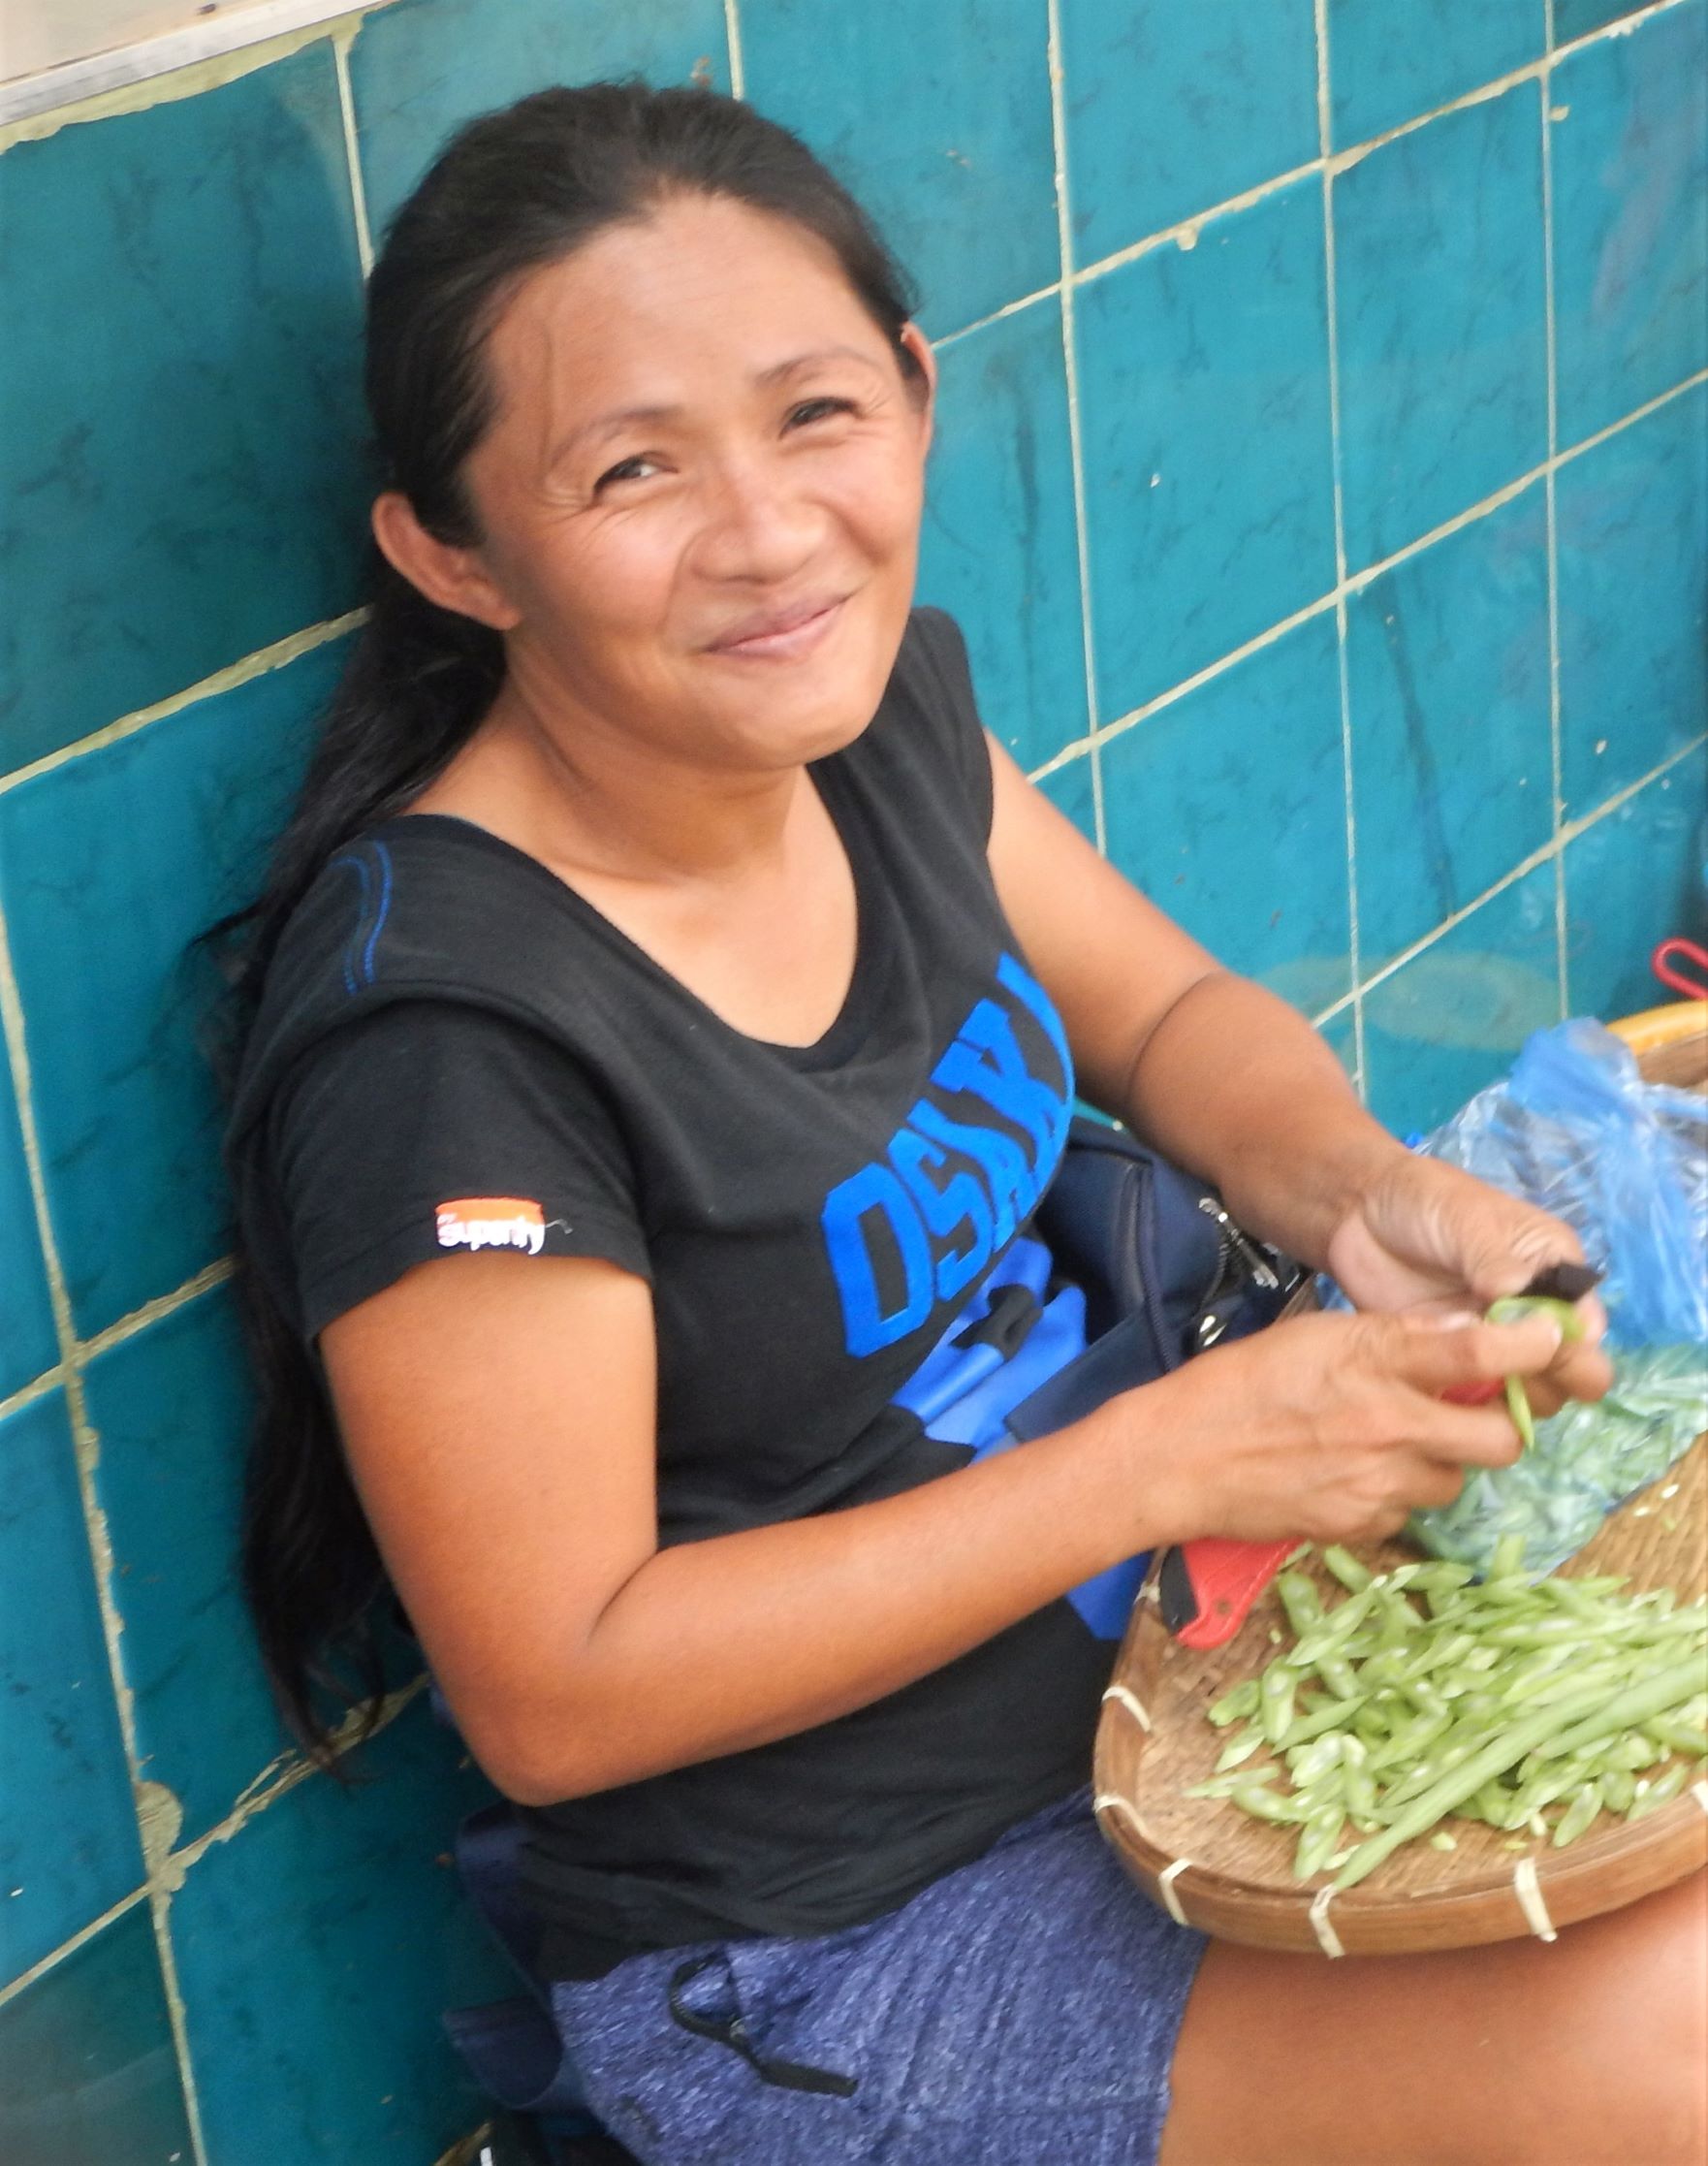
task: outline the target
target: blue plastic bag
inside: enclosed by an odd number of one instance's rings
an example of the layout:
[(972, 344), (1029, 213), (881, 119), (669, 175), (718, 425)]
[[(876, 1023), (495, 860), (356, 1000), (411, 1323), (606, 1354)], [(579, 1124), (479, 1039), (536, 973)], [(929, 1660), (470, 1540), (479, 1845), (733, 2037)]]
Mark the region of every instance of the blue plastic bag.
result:
[(1708, 1341), (1708, 1099), (1699, 1094), (1644, 1082), (1629, 1048), (1597, 1022), (1575, 1019), (1531, 1036), (1506, 1079), (1483, 1091), (1426, 1141), (1425, 1150), (1561, 1217), (1580, 1235), (1588, 1260), (1606, 1274), (1600, 1292), (1609, 1316), (1609, 1346), (1630, 1348)]
[(1425, 1549), (1484, 1568), (1502, 1538), (1521, 1537), (1527, 1570), (1545, 1573), (1575, 1552), (1625, 1499), (1661, 1478), (1708, 1423), (1708, 1098), (1645, 1082), (1628, 1046), (1597, 1023), (1575, 1020), (1532, 1036), (1507, 1079), (1482, 1092), (1423, 1144), (1428, 1152), (1561, 1217), (1577, 1231), (1589, 1261), (1600, 1268), (1616, 1372), (1615, 1388), (1599, 1405), (1570, 1405), (1536, 1426), (1535, 1443), (1516, 1466), (1472, 1472), (1453, 1506), (1412, 1514), (1408, 1530)]

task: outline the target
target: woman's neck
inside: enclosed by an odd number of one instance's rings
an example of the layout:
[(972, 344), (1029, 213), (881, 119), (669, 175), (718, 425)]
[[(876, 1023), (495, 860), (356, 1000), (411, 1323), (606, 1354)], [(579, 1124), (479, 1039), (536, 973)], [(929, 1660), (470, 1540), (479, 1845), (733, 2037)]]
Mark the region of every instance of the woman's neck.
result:
[(803, 766), (754, 773), (677, 758), (586, 717), (565, 716), (561, 702), (546, 703), (512, 680), (467, 746), (410, 808), (414, 812), (450, 813), (487, 828), (569, 877), (581, 875), (649, 886), (722, 886), (778, 864), (799, 815), (807, 778)]

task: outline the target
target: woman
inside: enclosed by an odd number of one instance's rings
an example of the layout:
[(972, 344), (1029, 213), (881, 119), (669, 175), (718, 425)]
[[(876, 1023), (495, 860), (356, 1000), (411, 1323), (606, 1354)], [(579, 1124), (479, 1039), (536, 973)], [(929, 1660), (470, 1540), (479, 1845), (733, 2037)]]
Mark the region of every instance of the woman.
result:
[[(1360, 1111), (1334, 1060), (1287, 1007), (1227, 972), (1123, 881), (979, 732), (959, 634), (911, 603), (934, 368), (890, 261), (856, 208), (791, 136), (711, 93), (551, 91), (467, 129), (402, 210), (371, 281), (368, 393), (389, 475), (373, 519), (384, 566), (374, 611), (253, 927), (251, 1024), (232, 1146), (270, 1405), (252, 1489), (249, 1577), (268, 1655), (300, 1732), (320, 1738), (309, 1674), (395, 1588), (476, 1759), (529, 1817), (528, 1885), (546, 1922), (555, 2009), (600, 2116), (644, 2160), (1217, 2161), (1685, 2159), (1699, 2137), (1700, 1947), (1683, 1890), (1536, 1946), (1335, 1966), (1202, 1942), (1138, 1898), (1101, 1846), (1082, 1791), (1111, 1644), (1087, 1625), (1074, 1592), (1133, 1554), (1184, 1537), (1376, 1537), (1517, 1449), (1503, 1413), (1442, 1403), (1447, 1388), (1517, 1371), (1543, 1408), (1606, 1387), (1605, 1360), (1539, 1322), (1491, 1329), (1474, 1313), (1575, 1247), (1565, 1226), (1402, 1150)], [(1075, 1088), (1218, 1185), (1242, 1222), (1337, 1277), (1368, 1313), (1278, 1324), (1020, 1449), (979, 1456), (922, 1423), (909, 1385), (1016, 1239), (1055, 1164)]]

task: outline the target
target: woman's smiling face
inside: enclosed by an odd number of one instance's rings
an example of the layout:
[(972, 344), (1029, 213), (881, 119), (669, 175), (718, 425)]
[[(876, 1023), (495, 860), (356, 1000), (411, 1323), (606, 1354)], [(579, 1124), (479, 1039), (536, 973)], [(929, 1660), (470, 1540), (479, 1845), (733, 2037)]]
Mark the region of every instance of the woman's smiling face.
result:
[(641, 221), (612, 226), (566, 260), (527, 276), (497, 318), (485, 351), (496, 416), (464, 469), (516, 691), (694, 765), (761, 773), (819, 757), (854, 740), (876, 709), (911, 607), (930, 421), (930, 352), (915, 330), (903, 334), (921, 368), (910, 378), (827, 247), (798, 226), (726, 200), (678, 195)]

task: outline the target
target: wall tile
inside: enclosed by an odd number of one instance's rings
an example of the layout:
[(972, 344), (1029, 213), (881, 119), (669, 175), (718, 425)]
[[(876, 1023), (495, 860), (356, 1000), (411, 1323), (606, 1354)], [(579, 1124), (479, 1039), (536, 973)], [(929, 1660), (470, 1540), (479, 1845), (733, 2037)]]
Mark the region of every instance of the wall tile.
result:
[(1109, 855), (1163, 909), (1226, 963), (1256, 977), (1313, 1014), (1350, 990), (1348, 897), (1338, 657), (1334, 621), (1326, 612), (1104, 745), (1100, 752)]
[(1327, 0), (1333, 140), (1337, 147), (1353, 144), (1409, 121), (1536, 58), (1544, 48), (1546, 0), (1408, 0), (1397, 7), (1389, 0)]
[(944, 349), (921, 559), (920, 597), (950, 609), (966, 634), (984, 720), (1027, 767), (1041, 763), (1088, 729), (1071, 462), (1060, 303), (1055, 298), (985, 326)]
[(178, 1841), (189, 1843), (228, 1811), (241, 1791), (289, 1743), (275, 1716), (236, 1577), (242, 1469), (248, 1447), (252, 1397), (232, 1296), (221, 1289), (100, 1355), (86, 1373), (87, 1414), (101, 1440), (97, 1484), (115, 1558), (113, 1593), (124, 1624), (124, 1667), (133, 1693), (142, 1773), (171, 1789), (184, 1810)]
[(0, 1767), (5, 1769), (6, 1811), (0, 1822), (0, 1983), (16, 1976), (135, 1888), (143, 1877), (134, 1806), (123, 1752), (63, 1396), (56, 1391), (0, 1423)]
[(640, 74), (658, 85), (699, 80), (728, 88), (727, 45), (722, 0), (627, 0), (625, 5), (566, 6), (563, 0), (506, 0), (500, 19), (486, 0), (406, 0), (364, 19), (350, 55), (351, 81), (368, 213), (375, 239), (451, 134), (464, 122), (540, 88)]
[(0, 572), (10, 594), (0, 653), (0, 767), (14, 767), (179, 689), (270, 641), (347, 609), (355, 598), (364, 494), (357, 388), (360, 277), (331, 46), (323, 44), (220, 88), (13, 147), (0, 160), (0, 223), (8, 296), (6, 386), (0, 413)]
[(1539, 107), (1536, 83), (1525, 81), (1496, 100), (1442, 116), (1375, 151), (1336, 179), (1337, 295), (1345, 545), (1352, 569), (1376, 562), (1541, 462), (1547, 450)]
[(1708, 0), (1692, 0), (1637, 25), (1629, 35), (1600, 39), (1563, 59), (1552, 81), (1552, 190), (1559, 442), (1578, 442), (1708, 364)]
[(1650, 0), (1551, 0), (1554, 23), (1554, 41), (1557, 46), (1567, 43), (1650, 4)]
[(0, 1064), (0, 1234), (5, 1242), (0, 1254), (0, 1400), (52, 1366), (57, 1358), (57, 1345), (9, 1071)]
[(1563, 781), (1567, 815), (1575, 818), (1650, 771), (1701, 731), (1708, 717), (1708, 387), (1700, 385), (1564, 465), (1557, 482)]
[(266, 847), (294, 788), (309, 733), (345, 655), (341, 641), (185, 710), (0, 796), (0, 879), (37, 1086), (35, 1107), (55, 1230), (78, 1327), (86, 1335), (180, 1283), (223, 1250), (228, 1207), (217, 1162), (218, 1109), (197, 1033), (212, 991), (206, 972), (186, 960), (187, 942), (259, 885)]
[(1347, 600), (1347, 635), (1357, 846), (1361, 966), (1372, 971), (1464, 907), (1552, 836), (1552, 796), (1545, 500), (1539, 482), (1512, 502), (1407, 559)]
[(1096, 833), (1092, 765), (1089, 754), (1081, 754), (1037, 780), (1037, 786), (1079, 829), (1088, 840), (1095, 843)]
[(1652, 975), (1648, 959), (1658, 941), (1677, 934), (1708, 942), (1708, 756), (1697, 750), (1568, 843), (1565, 857), (1568, 1002), (1570, 1012), (1610, 1020), (1674, 999)]
[(1364, 995), (1366, 1100), (1376, 1117), (1402, 1137), (1432, 1129), (1507, 1068), (1528, 1035), (1559, 1020), (1555, 866), (1549, 861), (1492, 898), (1431, 946)]
[(0, 2010), (0, 2154), (21, 2166), (189, 2166), (193, 2153), (148, 1910), (140, 1904), (60, 1962)]
[(487, 2113), (439, 2030), (441, 2012), (515, 1991), (465, 1902), (446, 1856), (458, 1818), (492, 1795), (478, 1778), (457, 1771), (455, 1744), (418, 1703), (357, 1759), (368, 1778), (346, 1791), (318, 1776), (290, 1791), (193, 1866), (172, 1908), (174, 1940), (209, 2156), (221, 2166), (422, 2166)]
[(827, 8), (820, 0), (743, 0), (740, 11), (746, 96), (761, 111), (800, 132), (853, 189), (920, 287), (922, 324), (934, 334), (965, 326), (1057, 278), (1060, 266), (1048, 75), (1046, 0), (863, 0), (859, 7)]
[(1186, 8), (1165, 0), (1062, 0), (1060, 28), (1066, 83), (1066, 129), (1076, 261), (1083, 266), (1316, 157), (1318, 150), (1315, 46), (1312, 0), (1198, 0)]
[(1335, 577), (1321, 202), (1319, 186), (1309, 179), (1245, 211), (1207, 223), (1190, 252), (1167, 244), (1083, 287), (1076, 302), (1083, 447), (1101, 719), (1110, 721), (1184, 679), (1332, 588)]

